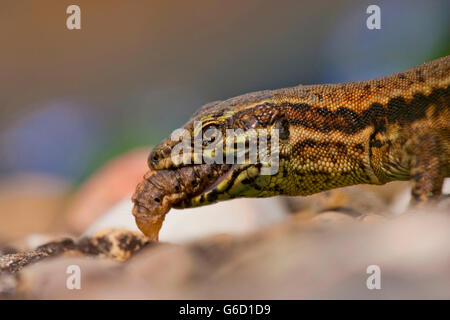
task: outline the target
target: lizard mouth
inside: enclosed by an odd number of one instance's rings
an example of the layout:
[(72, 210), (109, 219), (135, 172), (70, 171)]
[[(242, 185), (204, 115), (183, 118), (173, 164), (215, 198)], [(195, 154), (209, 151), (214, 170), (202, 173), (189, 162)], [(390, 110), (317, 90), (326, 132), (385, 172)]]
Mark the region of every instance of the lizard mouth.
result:
[(157, 212), (167, 198), (171, 207), (178, 208), (183, 208), (194, 207), (208, 204), (231, 197), (227, 193), (237, 176), (237, 172), (242, 173), (242, 166), (234, 165), (200, 164), (198, 165), (189, 165), (173, 169), (151, 170), (144, 176), (144, 180), (139, 184), (134, 194), (132, 199), (136, 206), (141, 206), (140, 211), (148, 211)]
[(133, 211), (137, 225), (144, 234), (151, 238), (156, 239), (165, 217), (170, 208), (184, 208), (200, 206), (210, 204), (220, 200), (232, 199), (232, 196), (228, 192), (237, 176), (235, 172), (242, 172), (242, 168), (239, 168), (235, 165), (200, 164), (180, 167), (176, 169), (151, 170), (147, 172), (143, 179), (138, 185), (132, 199), (134, 204)]
[(228, 165), (223, 172), (219, 175), (215, 177), (215, 181), (208, 185), (205, 185), (204, 189), (179, 202), (174, 204), (174, 208), (181, 208), (194, 207), (213, 203), (220, 200), (224, 200), (227, 198), (232, 198), (226, 193), (232, 183), (234, 179), (233, 178), (237, 169), (237, 165)]
[(201, 205), (200, 203), (191, 200), (213, 191), (215, 185), (219, 186), (233, 171), (233, 167), (229, 165), (205, 164), (184, 166), (174, 169), (149, 170), (145, 175), (143, 180), (139, 183), (132, 197), (134, 204), (133, 214), (135, 215), (136, 219), (141, 218), (155, 217), (164, 215), (172, 207), (178, 207), (180, 208)]
[[(163, 146), (150, 154), (149, 161), (150, 171), (144, 176), (144, 180), (138, 185), (132, 199), (134, 203), (133, 213), (138, 226), (144, 234), (156, 238), (165, 216), (171, 208), (192, 208), (239, 197), (245, 197), (268, 196), (261, 194), (261, 189), (255, 187), (259, 182), (261, 163), (253, 164), (248, 163), (238, 164), (220, 164), (216, 162), (208, 163), (204, 160), (199, 164), (189, 164), (179, 163), (179, 159), (168, 156), (167, 148)], [(194, 153), (187, 153), (188, 158), (196, 160)], [(159, 158), (153, 162), (152, 156), (159, 153)]]

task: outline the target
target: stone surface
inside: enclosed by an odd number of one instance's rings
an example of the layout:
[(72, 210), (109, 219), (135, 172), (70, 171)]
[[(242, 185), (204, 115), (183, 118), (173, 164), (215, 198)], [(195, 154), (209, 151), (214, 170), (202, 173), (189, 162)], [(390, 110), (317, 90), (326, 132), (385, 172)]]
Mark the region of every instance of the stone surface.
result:
[[(65, 255), (51, 259), (46, 259), (21, 269), (19, 281), (8, 278), (1, 278), (10, 297), (46, 299), (169, 299), (174, 298), (197, 299), (311, 299), (319, 298), (344, 299), (354, 298), (363, 299), (397, 298), (416, 299), (450, 299), (450, 277), (448, 270), (450, 263), (450, 215), (450, 201), (433, 208), (417, 209), (399, 217), (375, 219), (367, 223), (362, 219), (351, 217), (337, 223), (332, 219), (325, 223), (293, 216), (282, 223), (268, 227), (249, 235), (226, 235), (210, 237), (184, 245), (172, 244), (161, 242), (138, 250), (127, 260), (121, 263), (104, 255), (96, 255), (72, 257)], [(82, 290), (66, 289), (67, 267), (74, 264), (80, 266)], [(378, 265), (381, 270), (381, 290), (369, 290), (365, 284), (369, 275), (366, 268), (371, 265)], [(321, 214), (336, 216), (343, 213), (326, 212)]]
[[(176, 220), (171, 228), (170, 222), (163, 227), (173, 239), (156, 243), (150, 241), (137, 232), (127, 230), (107, 229), (123, 221), (132, 229), (130, 207), (117, 207), (91, 226), (90, 232), (80, 237), (61, 238), (51, 234), (28, 237), (18, 246), (13, 243), (0, 243), (0, 298), (5, 299), (281, 299), (379, 299), (383, 298), (428, 299), (450, 299), (450, 249), (450, 196), (444, 196), (437, 204), (412, 208), (407, 205), (398, 213), (391, 209), (409, 187), (404, 185), (388, 186), (390, 192), (358, 186), (294, 200), (295, 214), (275, 203), (283, 199), (255, 199), (247, 205), (236, 200), (221, 203), (225, 209), (212, 206), (203, 207), (204, 213), (189, 210), (169, 212)], [(377, 265), (381, 271), (381, 290), (368, 290), (366, 283), (368, 278), (367, 267)], [(79, 266), (81, 273), (81, 290), (68, 290), (69, 266)], [(212, 233), (204, 232), (216, 226), (227, 228)], [(176, 240), (177, 233), (183, 234), (184, 229), (188, 229), (183, 240)], [(41, 245), (32, 251), (29, 246)], [(273, 218), (282, 211), (280, 218)], [(51, 239), (50, 243), (41, 244)]]
[[(160, 240), (165, 242), (178, 243), (185, 243), (205, 237), (223, 233), (235, 235), (253, 232), (269, 225), (283, 221), (289, 214), (288, 208), (282, 198), (267, 198), (263, 199), (238, 199), (231, 201), (226, 201), (207, 206), (182, 210), (172, 209), (167, 214), (160, 233)], [(130, 213), (132, 209), (132, 204), (129, 198), (127, 197), (108, 211), (90, 226), (84, 235), (92, 235), (99, 230), (106, 228), (118, 227), (138, 232), (133, 216)]]
[[(367, 186), (358, 185), (344, 188), (335, 189), (305, 197), (291, 197), (287, 198), (291, 207), (294, 212), (301, 213), (308, 211), (314, 213), (328, 211), (340, 211), (353, 216), (356, 216), (369, 213), (376, 213), (386, 215), (390, 215), (389, 205), (391, 200), (387, 198), (382, 190), (386, 188), (392, 189), (393, 185), (371, 188)], [(402, 183), (401, 186), (396, 185), (399, 190), (403, 190), (405, 186)]]
[(105, 256), (120, 261), (126, 261), (135, 252), (152, 243), (140, 233), (132, 232), (127, 230), (113, 229), (106, 229), (99, 232), (92, 237), (84, 237), (77, 239), (65, 238), (46, 243), (33, 249), (21, 252), (18, 252), (13, 249), (3, 249), (2, 255), (0, 255), (0, 273), (9, 273), (14, 274), (20, 271), (25, 267), (29, 265), (50, 257), (56, 257), (62, 254), (67, 253), (91, 256)]

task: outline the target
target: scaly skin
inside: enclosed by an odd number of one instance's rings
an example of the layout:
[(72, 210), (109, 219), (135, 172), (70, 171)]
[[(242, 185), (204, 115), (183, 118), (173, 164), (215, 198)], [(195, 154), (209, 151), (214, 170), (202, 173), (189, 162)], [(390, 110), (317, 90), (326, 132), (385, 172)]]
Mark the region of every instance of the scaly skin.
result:
[[(279, 195), (308, 195), (335, 188), (358, 184), (384, 184), (391, 181), (412, 179), (414, 183), (412, 194), (416, 201), (435, 199), (440, 195), (444, 178), (450, 176), (450, 55), (397, 74), (368, 81), (340, 84), (312, 85), (252, 93), (209, 104), (198, 111), (184, 127), (194, 136), (193, 121), (203, 121), (203, 130), (214, 127), (223, 132), (227, 129), (276, 128), (280, 130), (279, 157), (279, 169), (276, 175), (261, 175), (261, 164), (249, 164), (235, 165), (212, 176), (214, 183), (177, 203), (175, 207), (190, 207), (209, 204), (218, 201), (240, 197), (265, 197)], [(199, 165), (176, 165), (170, 156), (172, 148), (180, 142), (167, 139), (154, 149), (149, 157), (149, 167), (154, 170), (177, 170), (182, 167)], [(134, 202), (140, 204), (139, 193)], [(199, 174), (198, 181), (205, 179)]]

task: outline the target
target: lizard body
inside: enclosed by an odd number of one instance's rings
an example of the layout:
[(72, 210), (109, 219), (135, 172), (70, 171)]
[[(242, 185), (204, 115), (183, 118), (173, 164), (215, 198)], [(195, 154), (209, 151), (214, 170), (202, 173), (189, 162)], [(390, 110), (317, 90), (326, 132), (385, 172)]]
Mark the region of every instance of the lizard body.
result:
[[(358, 184), (382, 184), (396, 180), (414, 180), (413, 198), (418, 201), (437, 198), (441, 193), (443, 180), (450, 175), (450, 55), (397, 74), (372, 80), (340, 84), (312, 85), (256, 92), (209, 104), (198, 110), (184, 127), (193, 138), (195, 134), (194, 121), (202, 121), (204, 131), (211, 127), (225, 133), (225, 129), (241, 129), (244, 133), (251, 129), (279, 129), (279, 169), (274, 175), (261, 175), (261, 164), (210, 164), (212, 170), (208, 171), (208, 181), (216, 181), (207, 187), (189, 193), (190, 186), (181, 183), (181, 191), (190, 194), (181, 201), (174, 203), (174, 207), (191, 207), (239, 197), (263, 197), (279, 195), (308, 195), (335, 188)], [(198, 164), (174, 163), (172, 151), (180, 140), (166, 139), (151, 152), (148, 162), (151, 170), (178, 170), (184, 167), (192, 167), (194, 180), (201, 181), (205, 179)], [(136, 192), (133, 199), (142, 211), (147, 209), (146, 192)], [(228, 139), (224, 134), (222, 140)]]

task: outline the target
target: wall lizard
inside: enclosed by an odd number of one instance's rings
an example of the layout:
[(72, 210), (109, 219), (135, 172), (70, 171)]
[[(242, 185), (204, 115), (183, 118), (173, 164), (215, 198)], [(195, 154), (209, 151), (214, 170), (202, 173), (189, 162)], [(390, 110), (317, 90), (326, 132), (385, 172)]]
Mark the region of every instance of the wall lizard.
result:
[[(153, 233), (147, 227), (150, 220), (160, 228), (164, 215), (171, 207), (193, 207), (239, 197), (265, 197), (279, 195), (308, 195), (335, 188), (358, 184), (382, 184), (397, 180), (413, 180), (412, 196), (416, 203), (439, 198), (445, 177), (450, 177), (450, 55), (400, 73), (367, 81), (338, 84), (310, 85), (251, 93), (226, 100), (211, 103), (198, 110), (183, 127), (192, 137), (196, 134), (194, 121), (202, 121), (202, 131), (213, 128), (225, 133), (226, 129), (241, 129), (244, 133), (250, 129), (279, 129), (279, 171), (273, 175), (261, 175), (261, 164), (175, 164), (171, 155), (173, 149), (180, 141), (168, 138), (151, 151), (148, 161), (151, 171), (137, 188), (133, 198), (135, 205), (133, 212), (140, 227), (146, 234)], [(217, 138), (210, 143), (219, 143)], [(228, 138), (224, 133), (221, 139)]]

